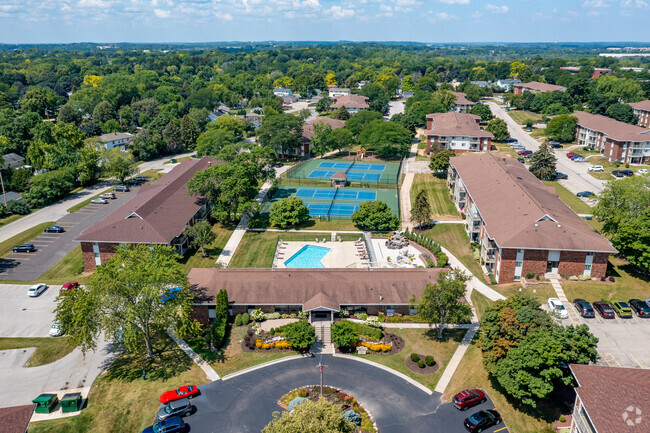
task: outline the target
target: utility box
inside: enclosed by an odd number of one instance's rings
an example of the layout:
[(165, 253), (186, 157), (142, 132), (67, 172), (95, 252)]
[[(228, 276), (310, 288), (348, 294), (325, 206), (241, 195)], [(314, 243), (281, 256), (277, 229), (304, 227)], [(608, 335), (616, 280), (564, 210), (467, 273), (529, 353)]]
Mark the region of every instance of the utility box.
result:
[(68, 393), (63, 396), (61, 400), (62, 412), (64, 413), (75, 412), (81, 410), (82, 400), (81, 393)]
[(32, 402), (36, 404), (35, 413), (41, 413), (48, 414), (52, 412), (56, 406), (58, 402), (58, 398), (56, 394), (42, 394), (35, 398)]

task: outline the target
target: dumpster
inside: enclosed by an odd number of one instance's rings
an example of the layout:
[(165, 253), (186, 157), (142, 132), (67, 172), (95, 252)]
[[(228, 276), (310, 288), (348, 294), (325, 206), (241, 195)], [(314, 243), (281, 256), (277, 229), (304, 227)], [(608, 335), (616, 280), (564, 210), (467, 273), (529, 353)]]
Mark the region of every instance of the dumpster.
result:
[(177, 160), (174, 158), (170, 160), (170, 163), (174, 164), (177, 163)]
[(73, 412), (81, 410), (82, 400), (81, 393), (68, 393), (63, 396), (61, 400), (62, 412), (64, 413)]
[(35, 413), (43, 413), (48, 414), (52, 412), (58, 402), (58, 398), (56, 394), (42, 394), (35, 398), (32, 402), (36, 404)]

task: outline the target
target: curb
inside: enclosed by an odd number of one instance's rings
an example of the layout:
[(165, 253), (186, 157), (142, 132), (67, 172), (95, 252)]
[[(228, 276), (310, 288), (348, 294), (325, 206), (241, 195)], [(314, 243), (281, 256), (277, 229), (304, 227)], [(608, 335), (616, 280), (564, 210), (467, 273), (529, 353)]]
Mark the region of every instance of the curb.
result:
[(264, 368), (277, 364), (297, 359), (301, 359), (306, 356), (300, 355), (293, 355), (290, 356), (271, 361), (247, 368), (221, 377), (221, 380), (224, 381), (231, 379), (244, 374)]

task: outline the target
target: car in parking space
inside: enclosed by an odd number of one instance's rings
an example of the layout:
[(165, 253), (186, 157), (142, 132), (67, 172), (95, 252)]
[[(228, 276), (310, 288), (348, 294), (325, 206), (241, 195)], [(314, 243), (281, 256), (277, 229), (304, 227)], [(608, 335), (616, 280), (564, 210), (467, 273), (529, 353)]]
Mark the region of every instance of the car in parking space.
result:
[(639, 299), (630, 299), (629, 304), (631, 308), (636, 314), (639, 317), (646, 318), (650, 317), (650, 306), (643, 301)]
[(485, 394), (482, 390), (478, 389), (468, 389), (458, 393), (453, 397), (452, 402), (454, 406), (458, 409), (462, 411), (469, 409), (469, 408), (483, 403), (487, 401)]
[(525, 159), (522, 157), (516, 159), (523, 164), (525, 164)]
[(64, 334), (61, 326), (60, 325), (59, 321), (55, 321), (51, 326), (51, 327), (49, 331), (49, 336), (54, 337), (62, 336)]
[(517, 139), (510, 137), (504, 140), (506, 141), (504, 142), (509, 143), (517, 143), (518, 141)]
[(39, 283), (29, 287), (27, 295), (30, 297), (36, 297), (38, 296), (46, 290), (48, 289), (48, 286), (44, 283)]
[(620, 301), (614, 301), (613, 300), (612, 305), (613, 310), (617, 313), (620, 318), (631, 318), (633, 317), (631, 308), (630, 307), (626, 302)]
[(564, 179), (564, 180), (568, 179), (568, 175), (564, 173), (558, 172), (556, 172), (555, 175), (555, 179), (558, 180)]
[(588, 172), (604, 172), (604, 167), (601, 165), (594, 165), (588, 168)]
[(199, 394), (198, 386), (194, 385), (184, 385), (175, 390), (167, 391), (160, 396), (160, 401), (163, 405), (173, 401), (185, 398), (191, 399)]
[(526, 157), (528, 155), (532, 155), (533, 153), (532, 151), (525, 149), (526, 150), (521, 150), (517, 152), (520, 156)]
[(135, 179), (137, 181), (140, 183), (145, 183), (148, 179), (147, 177), (141, 176), (136, 176)]
[(182, 432), (186, 431), (187, 426), (180, 417), (174, 416), (161, 421), (156, 421), (153, 425), (146, 428), (141, 433), (173, 433)]
[(579, 156), (572, 157), (571, 160), (575, 162), (587, 162), (587, 159), (583, 157), (578, 155)]
[(583, 197), (587, 198), (591, 197), (596, 195), (593, 192), (589, 191), (581, 191), (576, 194), (577, 197)]
[(36, 249), (34, 245), (30, 243), (26, 243), (24, 244), (18, 245), (13, 247), (12, 250), (14, 253), (25, 252), (32, 252), (36, 251)]
[(116, 199), (116, 196), (114, 192), (108, 192), (100, 195), (100, 198), (109, 199)]
[(621, 170), (624, 176), (629, 177), (634, 176), (634, 172), (631, 170), (625, 169), (627, 170)]
[(581, 156), (573, 152), (568, 152), (566, 155), (566, 157), (570, 159), (576, 156)]
[(592, 307), (586, 300), (582, 299), (574, 299), (574, 306), (579, 314), (583, 317), (587, 318), (591, 318), (595, 317), (595, 313)]
[(637, 174), (643, 175), (648, 174), (650, 173), (650, 169), (639, 169), (637, 172)]
[(464, 420), (464, 425), (467, 430), (471, 432), (481, 432), (493, 426), (501, 423), (502, 421), (501, 415), (495, 410), (483, 410), (475, 413)]
[(72, 290), (73, 290), (79, 287), (79, 283), (75, 281), (71, 281), (64, 284), (59, 290), (59, 294)]
[(119, 192), (129, 192), (130, 190), (130, 188), (126, 185), (119, 185), (115, 187), (114, 186), (114, 191)]
[(108, 202), (106, 199), (99, 197), (101, 198), (96, 198), (91, 200), (90, 203), (93, 204), (108, 204)]
[(597, 311), (601, 316), (602, 317), (606, 319), (613, 319), (615, 318), (615, 314), (613, 309), (610, 304), (603, 302), (597, 301), (592, 304), (595, 311)]
[(55, 226), (50, 226), (45, 228), (44, 231), (46, 233), (61, 233), (65, 232), (65, 229), (63, 227), (54, 225)]
[(127, 185), (134, 186), (139, 186), (141, 182), (135, 178), (131, 179), (130, 179), (125, 182)]
[(624, 175), (623, 170), (613, 170), (612, 173), (613, 176), (618, 178), (622, 178), (625, 177), (625, 173)]
[(178, 416), (190, 416), (193, 412), (194, 408), (188, 399), (181, 399), (172, 401), (167, 404), (162, 406), (159, 410), (157, 414), (157, 420), (164, 420), (171, 417)]
[(563, 145), (556, 141), (550, 141), (550, 146), (555, 149), (559, 149), (563, 148)]
[(568, 313), (566, 309), (559, 299), (557, 298), (549, 298), (548, 301), (548, 306), (551, 313), (556, 314), (562, 319), (567, 319), (568, 317)]

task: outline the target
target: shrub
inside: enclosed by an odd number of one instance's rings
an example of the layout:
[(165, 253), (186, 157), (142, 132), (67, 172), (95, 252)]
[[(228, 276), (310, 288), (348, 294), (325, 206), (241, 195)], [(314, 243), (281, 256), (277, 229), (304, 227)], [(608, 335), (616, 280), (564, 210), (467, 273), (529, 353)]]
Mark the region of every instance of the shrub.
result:
[(419, 368), (425, 368), (425, 362), (421, 360), (420, 360), (416, 362), (418, 363), (417, 364)]
[(297, 316), (300, 319), (307, 319), (309, 315), (309, 313), (304, 311), (300, 311)]
[(344, 318), (348, 317), (349, 315), (349, 311), (345, 309), (340, 309), (338, 315), (339, 313), (339, 317)]
[(559, 421), (562, 422), (566, 422), (566, 418), (564, 416), (560, 416)]
[(234, 325), (236, 326), (240, 326), (242, 325), (242, 321), (241, 314), (237, 314), (234, 321)]
[(291, 349), (292, 346), (291, 345), (288, 341), (285, 340), (275, 341), (275, 347), (279, 349)]
[(578, 277), (580, 281), (585, 281), (590, 280), (590, 277), (585, 275), (582, 275), (578, 276)]
[(411, 353), (410, 357), (413, 362), (418, 362), (420, 359), (419, 355), (416, 353)]
[(262, 344), (262, 341), (259, 339), (257, 339), (255, 345), (257, 348), (261, 348)]
[(356, 412), (352, 410), (349, 410), (343, 414), (343, 417), (349, 422), (353, 423), (358, 426), (361, 424), (361, 416)]
[(525, 274), (525, 278), (527, 279), (531, 279), (534, 278), (534, 273), (530, 272), (528, 272)]
[(257, 322), (264, 320), (264, 314), (260, 309), (256, 309), (250, 312), (250, 319)]
[(332, 341), (340, 347), (353, 347), (357, 345), (359, 341), (359, 337), (354, 327), (351, 322), (347, 321), (341, 321), (336, 323), (332, 326), (331, 331)]
[(449, 261), (449, 257), (444, 253), (440, 252), (437, 254), (438, 262), (438, 267), (441, 268), (445, 267), (448, 263)]
[(361, 335), (371, 340), (378, 341), (382, 340), (384, 336), (383, 332), (380, 328), (376, 327), (372, 327), (365, 324), (353, 322), (349, 322), (357, 335)]
[(30, 213), (30, 210), (27, 204), (22, 200), (10, 200), (7, 204), (9, 212), (13, 214), (25, 215)]
[(264, 320), (278, 319), (281, 318), (281, 314), (277, 312), (272, 312), (274, 313), (264, 313), (263, 316)]
[(497, 284), (497, 282), (493, 274), (491, 273), (489, 273), (488, 276), (490, 280), (490, 283), (493, 284)]
[(576, 276), (570, 276), (569, 279), (571, 281), (578, 281), (578, 277)]
[(286, 340), (293, 347), (298, 350), (305, 350), (315, 342), (315, 328), (302, 319), (301, 321), (291, 323), (283, 327)]
[(271, 328), (269, 332), (270, 332), (271, 335), (275, 335), (276, 331), (276, 328)]
[(435, 363), (434, 357), (429, 355), (425, 357), (425, 362), (427, 366), (433, 366)]
[(372, 316), (371, 316), (367, 318), (364, 323), (369, 326), (372, 327), (377, 328), (381, 327), (381, 324), (378, 317)]
[(368, 317), (369, 316), (365, 313), (355, 313), (354, 316), (356, 318), (360, 320), (361, 320), (365, 321)]
[(241, 324), (244, 325), (248, 325), (249, 321), (250, 323), (250, 318), (248, 313), (243, 313), (241, 316)]

